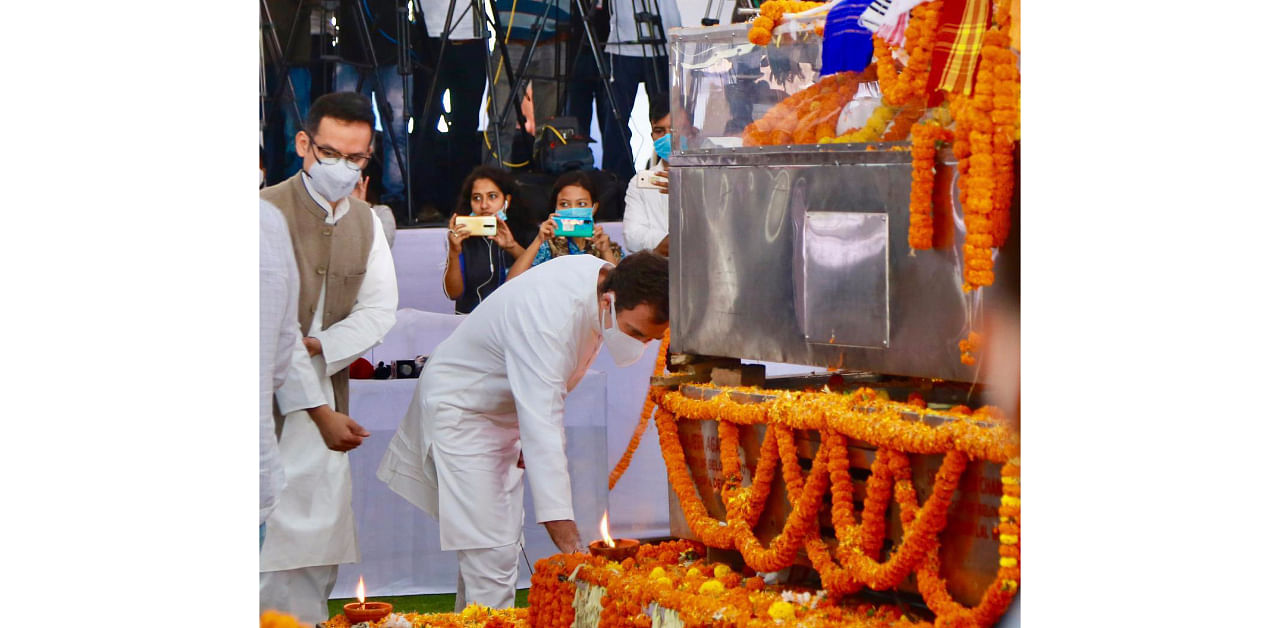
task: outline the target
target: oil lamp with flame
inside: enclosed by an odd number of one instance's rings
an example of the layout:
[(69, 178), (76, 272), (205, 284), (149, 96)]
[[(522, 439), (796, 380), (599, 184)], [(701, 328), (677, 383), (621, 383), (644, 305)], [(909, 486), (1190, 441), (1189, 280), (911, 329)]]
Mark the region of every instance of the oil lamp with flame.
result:
[(384, 602), (365, 602), (365, 589), (362, 576), (358, 580), (356, 597), (360, 601), (344, 604), (344, 612), (350, 623), (371, 622), (379, 620), (389, 614), (392, 609), (392, 604)]
[(620, 539), (614, 540), (608, 533), (607, 511), (602, 518), (600, 528), (602, 539), (589, 543), (589, 551), (594, 556), (602, 556), (612, 561), (620, 562), (635, 555), (638, 551), (639, 541), (634, 539)]

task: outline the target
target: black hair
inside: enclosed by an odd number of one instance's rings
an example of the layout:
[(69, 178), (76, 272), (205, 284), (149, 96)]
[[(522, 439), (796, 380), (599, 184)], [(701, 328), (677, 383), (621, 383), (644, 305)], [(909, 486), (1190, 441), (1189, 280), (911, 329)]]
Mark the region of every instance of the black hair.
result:
[(632, 309), (642, 304), (649, 304), (653, 309), (652, 321), (656, 324), (666, 323), (669, 319), (669, 259), (650, 251), (641, 251), (624, 257), (608, 275), (602, 287), (602, 292), (614, 291), (616, 298), (616, 309), (620, 311)]
[(659, 98), (655, 99), (651, 98), (649, 102), (649, 117), (651, 125), (655, 124), (664, 117), (670, 114), (670, 108), (669, 103), (666, 98)]
[(574, 186), (582, 187), (588, 194), (591, 198), (593, 203), (599, 201), (595, 186), (587, 172), (582, 170), (572, 170), (561, 175), (555, 182), (552, 188), (551, 200), (554, 212), (554, 205), (561, 190), (567, 187)]
[(465, 179), (462, 184), (455, 210), (455, 214), (465, 216), (471, 213), (470, 199), (473, 189), (474, 183), (479, 180), (486, 179), (492, 181), (505, 196), (513, 196), (515, 189), (515, 181), (513, 176), (504, 169), (488, 165), (480, 165), (473, 169)]
[(347, 123), (368, 123), (372, 135), (375, 123), (372, 103), (365, 95), (355, 92), (332, 92), (319, 97), (311, 105), (305, 124), (305, 130), (312, 138), (317, 133), (321, 120), (326, 117)]

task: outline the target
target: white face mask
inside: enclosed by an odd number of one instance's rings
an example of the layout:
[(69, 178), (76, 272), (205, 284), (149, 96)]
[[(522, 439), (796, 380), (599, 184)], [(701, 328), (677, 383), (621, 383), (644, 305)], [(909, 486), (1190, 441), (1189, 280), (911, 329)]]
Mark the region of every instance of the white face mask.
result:
[(608, 317), (612, 320), (612, 327), (605, 327), (606, 319), (604, 313), (601, 314), (601, 324), (604, 343), (617, 366), (626, 367), (636, 363), (642, 356), (645, 349), (646, 343), (621, 332), (618, 326), (614, 296), (610, 293)]
[(360, 171), (352, 169), (341, 162), (330, 165), (316, 161), (307, 173), (319, 194), (331, 203), (335, 203), (350, 195), (354, 189), (360, 177)]

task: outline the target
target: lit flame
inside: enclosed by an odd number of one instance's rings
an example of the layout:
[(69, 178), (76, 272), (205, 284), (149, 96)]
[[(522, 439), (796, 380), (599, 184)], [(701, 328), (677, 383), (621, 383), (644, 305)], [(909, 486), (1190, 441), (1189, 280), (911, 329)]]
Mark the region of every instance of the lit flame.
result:
[(600, 526), (600, 531), (603, 539), (609, 548), (615, 547), (615, 543), (608, 533), (608, 526), (607, 511), (602, 518)]
[(360, 603), (364, 604), (365, 600), (365, 588), (362, 575), (359, 578), (357, 587), (356, 592), (356, 596)]

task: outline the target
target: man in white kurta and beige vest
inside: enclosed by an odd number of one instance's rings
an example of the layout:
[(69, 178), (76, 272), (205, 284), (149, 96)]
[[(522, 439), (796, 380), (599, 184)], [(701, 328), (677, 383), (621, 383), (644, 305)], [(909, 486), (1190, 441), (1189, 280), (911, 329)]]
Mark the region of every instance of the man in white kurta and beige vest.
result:
[[(307, 625), (328, 620), (327, 601), (336, 581), (338, 564), (359, 561), (351, 499), (350, 465), (345, 450), (358, 445), (367, 432), (343, 413), (348, 411), (348, 365), (379, 342), (394, 323), (398, 298), (393, 262), (379, 222), (367, 203), (349, 197), (372, 151), (374, 116), (369, 99), (350, 92), (327, 94), (313, 102), (304, 129), (295, 137), (295, 149), (303, 159), (303, 170), (280, 184), (264, 189), (260, 196), (280, 209), (288, 225), (300, 278), (298, 314), (310, 360), (300, 375), (315, 378), (336, 412), (330, 422), (315, 420), (304, 412), (292, 412), (278, 420), (280, 454), (287, 483), (268, 519), (260, 560), (260, 606), (290, 613)], [(276, 394), (280, 409), (295, 392), (288, 380)]]
[(523, 476), (527, 471), (536, 515), (562, 553), (582, 550), (572, 504), (563, 421), (565, 396), (582, 378), (603, 343), (620, 366), (639, 360), (647, 342), (663, 335), (668, 326), (668, 266), (666, 258), (647, 251), (623, 258), (616, 267), (592, 255), (562, 256), (538, 266), (493, 291), (429, 357), (410, 406), (380, 465), (378, 475), (392, 490), (440, 521), (441, 549), (458, 551), (459, 567), (457, 610), (473, 602), (494, 608), (513, 607), (523, 520)]

